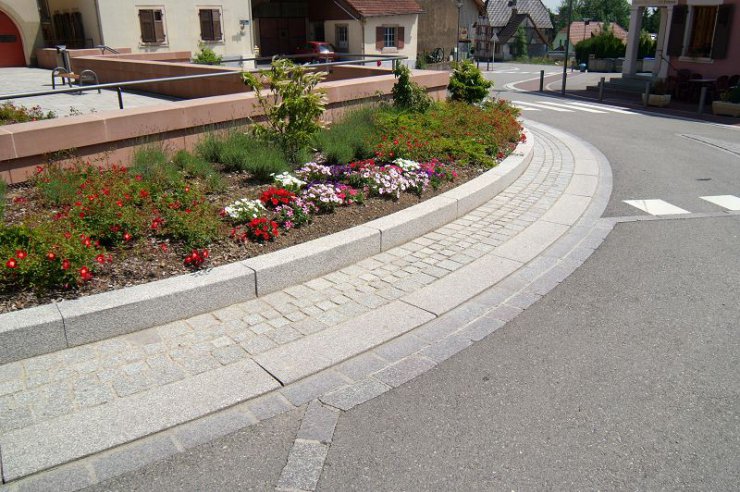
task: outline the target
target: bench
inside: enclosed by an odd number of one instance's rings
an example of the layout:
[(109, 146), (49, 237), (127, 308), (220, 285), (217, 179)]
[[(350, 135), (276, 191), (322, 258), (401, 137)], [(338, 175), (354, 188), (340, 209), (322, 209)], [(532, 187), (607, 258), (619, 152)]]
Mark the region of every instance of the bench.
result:
[[(52, 88), (56, 90), (56, 78), (60, 78), (62, 81), (62, 85), (69, 85), (71, 88), (74, 82), (81, 86), (87, 84), (99, 85), (99, 81), (96, 73), (91, 70), (83, 70), (80, 74), (76, 74), (73, 72), (68, 71), (63, 67), (56, 67), (52, 72)], [(101, 93), (100, 88), (97, 93)]]

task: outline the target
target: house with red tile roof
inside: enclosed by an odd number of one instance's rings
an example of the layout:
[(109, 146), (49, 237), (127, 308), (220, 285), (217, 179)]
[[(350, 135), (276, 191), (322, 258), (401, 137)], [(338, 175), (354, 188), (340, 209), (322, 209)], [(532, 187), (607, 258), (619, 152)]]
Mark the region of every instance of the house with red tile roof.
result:
[[(596, 36), (605, 30), (605, 22), (596, 21), (576, 21), (571, 23), (570, 30), (570, 45), (568, 49), (571, 54), (575, 53), (575, 46), (580, 42)], [(625, 45), (627, 41), (628, 32), (618, 24), (609, 22), (606, 26), (612, 32), (616, 38), (621, 40)], [(560, 51), (565, 50), (565, 42), (567, 35), (567, 27), (559, 31), (552, 43), (553, 50)]]

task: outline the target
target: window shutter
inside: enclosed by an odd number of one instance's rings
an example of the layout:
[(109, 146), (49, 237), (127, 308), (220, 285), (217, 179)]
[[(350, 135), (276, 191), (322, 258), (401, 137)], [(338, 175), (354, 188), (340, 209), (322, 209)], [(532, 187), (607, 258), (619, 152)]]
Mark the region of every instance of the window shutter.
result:
[(151, 42), (155, 42), (156, 38), (154, 26), (154, 19), (152, 10), (140, 10), (139, 15), (141, 34), (141, 39), (143, 43)]
[(687, 5), (677, 5), (673, 7), (673, 14), (668, 43), (667, 55), (672, 56), (680, 56), (682, 53), (685, 27), (687, 19), (688, 7)]
[(405, 30), (404, 27), (397, 27), (396, 32), (396, 45), (398, 49), (403, 49), (404, 47), (404, 34)]
[(729, 45), (730, 36), (732, 21), (734, 10), (734, 5), (731, 4), (719, 5), (717, 21), (712, 46), (711, 59), (725, 59), (727, 56), (727, 52)]
[(384, 46), (384, 28), (382, 27), (376, 27), (376, 49), (380, 51), (382, 51), (382, 50)]
[(201, 35), (201, 40), (214, 40), (213, 25), (211, 19), (211, 10), (205, 10), (201, 9), (199, 12), (199, 16)]
[(221, 13), (218, 9), (214, 9), (211, 11), (212, 15), (212, 24), (214, 40), (218, 41), (222, 39), (221, 19)]
[(156, 39), (156, 42), (160, 43), (165, 41), (164, 23), (163, 18), (163, 13), (160, 9), (156, 11), (153, 11), (154, 17), (154, 27)]

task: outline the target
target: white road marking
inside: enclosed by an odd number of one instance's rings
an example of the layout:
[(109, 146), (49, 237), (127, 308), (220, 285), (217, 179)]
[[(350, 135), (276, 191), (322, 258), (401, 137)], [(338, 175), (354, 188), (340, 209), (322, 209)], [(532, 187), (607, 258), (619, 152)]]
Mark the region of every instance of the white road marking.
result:
[(563, 109), (555, 107), (549, 106), (545, 106), (544, 104), (534, 103), (523, 101), (516, 101), (511, 101), (518, 105), (526, 105), (538, 108), (551, 110), (558, 112), (575, 112), (571, 109)]
[(590, 108), (597, 109), (609, 112), (613, 112), (623, 114), (635, 115), (637, 113), (627, 110), (627, 108), (618, 107), (592, 104), (577, 102), (570, 103), (573, 105)]
[(690, 214), (690, 212), (659, 199), (651, 199), (647, 200), (624, 200), (624, 202), (649, 214), (654, 215)]
[(514, 106), (523, 111), (540, 111), (540, 109), (535, 108), (531, 107), (528, 107), (517, 105)]
[(701, 199), (709, 202), (731, 211), (740, 211), (740, 197), (732, 195), (720, 195), (718, 196), (704, 196), (700, 197)]
[(540, 101), (541, 104), (551, 105), (554, 106), (575, 110), (593, 113), (605, 114), (605, 112), (594, 109), (583, 107), (577, 106), (575, 107), (569, 104), (558, 103), (547, 101)]

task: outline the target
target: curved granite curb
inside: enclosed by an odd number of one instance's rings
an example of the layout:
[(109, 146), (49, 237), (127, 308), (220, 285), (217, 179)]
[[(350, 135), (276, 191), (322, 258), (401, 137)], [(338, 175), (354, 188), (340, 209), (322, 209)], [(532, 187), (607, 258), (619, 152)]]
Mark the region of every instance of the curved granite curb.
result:
[(0, 315), (0, 365), (14, 361), (130, 333), (214, 310), (261, 296), (342, 268), (368, 257), (404, 243), (456, 219), (481, 205), (502, 191), (517, 179), (531, 162), (534, 146), (531, 134), (524, 129), (527, 140), (519, 144), (513, 153), (496, 167), (477, 178), (427, 201), (359, 226), (268, 254), (207, 270), (81, 298)]

